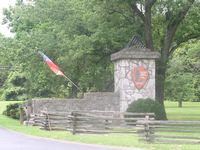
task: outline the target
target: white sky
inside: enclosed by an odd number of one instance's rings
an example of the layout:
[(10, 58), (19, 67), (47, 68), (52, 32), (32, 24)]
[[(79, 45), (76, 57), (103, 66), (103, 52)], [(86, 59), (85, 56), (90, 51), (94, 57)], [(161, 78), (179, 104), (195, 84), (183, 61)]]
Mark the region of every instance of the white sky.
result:
[(2, 25), (3, 13), (3, 8), (8, 8), (10, 4), (11, 5), (14, 5), (16, 1), (17, 0), (0, 0), (0, 32), (6, 36), (9, 37), (13, 36), (12, 35), (9, 31), (8, 27), (7, 26), (7, 25), (2, 26), (4, 25)]

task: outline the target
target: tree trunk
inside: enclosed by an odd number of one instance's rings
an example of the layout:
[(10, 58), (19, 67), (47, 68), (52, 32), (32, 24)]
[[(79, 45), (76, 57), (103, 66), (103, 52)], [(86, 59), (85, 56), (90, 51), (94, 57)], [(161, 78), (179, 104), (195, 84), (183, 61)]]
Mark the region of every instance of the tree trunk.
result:
[(180, 98), (178, 102), (178, 107), (181, 108), (182, 108), (182, 98)]
[(151, 1), (147, 0), (145, 2), (145, 10), (144, 17), (145, 15), (144, 20), (144, 25), (145, 37), (145, 41), (146, 47), (153, 51), (154, 50), (153, 43), (152, 31), (152, 27), (150, 26), (152, 26), (151, 15), (151, 10), (152, 6), (155, 2), (155, 0)]
[[(164, 104), (164, 89), (165, 81), (166, 67), (163, 67), (167, 65), (165, 64), (163, 64), (163, 60), (162, 62), (160, 58), (156, 63), (157, 63), (156, 66), (157, 66), (156, 71), (156, 99), (165, 109)], [(167, 121), (167, 115), (165, 110), (164, 114), (165, 112), (165, 118)]]
[(157, 65), (155, 66), (157, 66), (156, 71), (156, 100), (159, 101), (160, 104), (164, 105), (164, 87), (165, 81), (166, 67), (163, 67), (167, 65), (166, 64), (162, 64), (163, 62), (162, 63), (159, 59), (159, 61), (157, 61)]
[(180, 98), (179, 96), (178, 105), (179, 106), (177, 107), (182, 108), (183, 97), (183, 93)]
[(157, 62), (156, 67), (156, 100), (160, 102), (160, 104), (164, 104), (164, 89), (165, 79), (167, 64), (167, 62), (169, 58), (169, 52), (172, 41), (176, 31), (176, 26), (172, 27), (170, 26), (168, 26), (164, 39), (162, 46), (163, 44), (163, 46), (161, 50), (161, 56), (159, 60)]

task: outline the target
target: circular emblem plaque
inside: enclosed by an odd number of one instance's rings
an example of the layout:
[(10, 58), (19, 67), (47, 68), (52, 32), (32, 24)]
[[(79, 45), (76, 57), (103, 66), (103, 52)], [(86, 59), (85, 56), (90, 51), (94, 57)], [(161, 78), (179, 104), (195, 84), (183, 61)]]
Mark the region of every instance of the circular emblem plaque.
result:
[(141, 89), (144, 87), (147, 82), (149, 78), (149, 75), (148, 70), (141, 66), (137, 66), (139, 67), (136, 67), (132, 70), (131, 75), (133, 81), (136, 88), (140, 90)]

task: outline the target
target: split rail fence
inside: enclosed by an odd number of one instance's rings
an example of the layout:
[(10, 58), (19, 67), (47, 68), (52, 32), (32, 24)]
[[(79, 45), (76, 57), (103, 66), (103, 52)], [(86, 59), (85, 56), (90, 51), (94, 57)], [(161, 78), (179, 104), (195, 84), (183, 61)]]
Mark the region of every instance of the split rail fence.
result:
[(111, 112), (92, 111), (88, 112), (80, 111), (67, 112), (63, 113), (53, 112), (48, 112), (44, 111), (39, 114), (31, 115), (30, 123), (41, 127), (41, 129), (48, 130), (64, 130), (70, 131), (74, 134), (86, 133), (89, 134), (99, 134), (118, 133), (135, 134), (139, 136), (139, 140), (144, 141), (150, 143), (165, 143), (188, 144), (200, 144), (200, 121), (165, 121), (155, 120), (154, 117), (155, 117), (153, 113), (133, 113)]
[(152, 143), (165, 143), (184, 144), (200, 144), (200, 121), (175, 121), (169, 120), (171, 121), (166, 121), (152, 120), (154, 121), (148, 120), (143, 120), (137, 122), (144, 127), (144, 129), (140, 131), (138, 131), (142, 133), (141, 135), (143, 138), (143, 140)]

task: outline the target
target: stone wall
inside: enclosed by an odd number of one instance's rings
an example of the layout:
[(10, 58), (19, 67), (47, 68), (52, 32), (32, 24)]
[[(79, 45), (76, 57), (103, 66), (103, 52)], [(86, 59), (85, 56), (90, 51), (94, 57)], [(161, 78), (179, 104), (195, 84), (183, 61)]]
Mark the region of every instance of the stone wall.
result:
[(118, 111), (120, 110), (119, 99), (119, 95), (118, 95), (115, 93), (105, 92), (101, 92), (103, 93), (88, 93), (84, 94), (84, 98), (82, 99), (67, 99), (49, 98), (45, 98), (41, 99), (36, 98), (32, 100), (33, 113), (38, 113), (42, 110), (51, 111), (63, 112), (77, 110), (90, 110), (109, 111)]
[[(155, 60), (153, 59), (122, 59), (115, 62), (114, 63), (114, 68), (115, 92), (120, 94), (120, 105), (121, 111), (125, 111), (131, 102), (140, 98), (155, 98)], [(134, 84), (133, 80), (131, 76), (132, 71), (135, 67), (139, 67), (137, 66), (141, 66), (148, 70), (148, 76), (149, 74), (147, 81), (142, 89), (137, 89)]]

